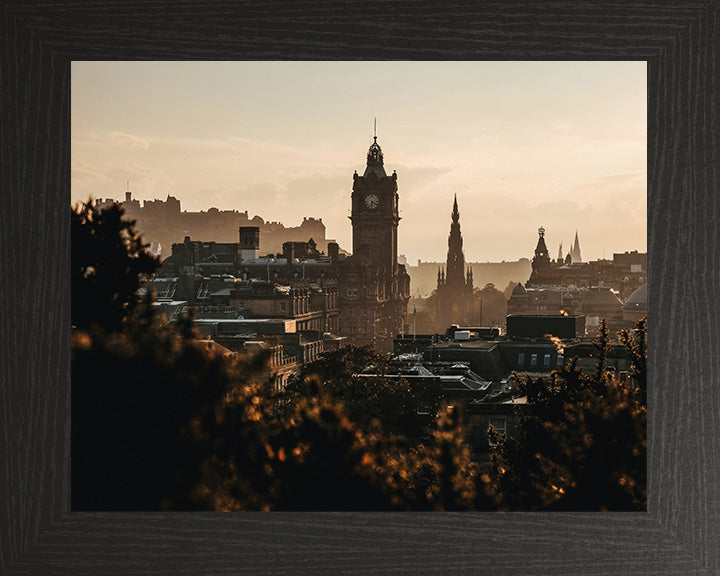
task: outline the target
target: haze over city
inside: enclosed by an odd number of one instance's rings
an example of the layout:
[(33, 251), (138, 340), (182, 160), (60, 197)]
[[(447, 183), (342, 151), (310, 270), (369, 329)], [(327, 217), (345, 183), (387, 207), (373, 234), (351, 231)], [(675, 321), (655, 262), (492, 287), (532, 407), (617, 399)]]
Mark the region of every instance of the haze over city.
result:
[(77, 63), (73, 69), (71, 256), (73, 503), (74, 510), (266, 510), (323, 511), (646, 510), (647, 321), (646, 180), (646, 83), (644, 63), (402, 62), (119, 63)]
[(445, 260), (453, 195), (457, 195), (467, 261), (498, 261), (532, 257), (539, 226), (545, 227), (549, 253), (555, 258), (560, 241), (566, 254), (578, 229), (584, 261), (630, 250), (646, 251), (646, 66), (644, 62), (74, 62), (72, 69), (72, 203), (86, 200), (89, 196), (122, 199), (128, 181), (134, 197), (141, 200), (176, 196), (185, 210), (239, 210), (296, 227), (305, 215), (323, 218), (329, 238), (335, 238), (344, 249), (352, 250), (349, 216), (353, 171), (363, 172), (368, 147), (372, 142), (374, 117), (387, 172), (397, 171), (400, 202), (399, 251), (412, 262)]

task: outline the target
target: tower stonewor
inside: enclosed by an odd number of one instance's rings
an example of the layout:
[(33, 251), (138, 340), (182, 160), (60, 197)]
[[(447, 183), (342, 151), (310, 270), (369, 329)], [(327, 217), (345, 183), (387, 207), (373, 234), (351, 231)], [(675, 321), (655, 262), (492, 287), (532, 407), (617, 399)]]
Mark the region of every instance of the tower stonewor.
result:
[(364, 174), (360, 177), (355, 171), (352, 198), (353, 254), (363, 256), (383, 270), (389, 280), (397, 269), (397, 231), (400, 218), (398, 208), (397, 175), (394, 171), (391, 177), (386, 175), (383, 154), (375, 136), (367, 155), (367, 164)]
[(409, 277), (404, 266), (397, 263), (399, 211), (399, 199), (396, 172), (389, 177), (385, 171), (383, 154), (375, 136), (367, 154), (366, 168), (362, 176), (355, 172), (351, 197), (352, 208), (350, 218), (352, 223), (353, 255), (343, 262), (339, 275), (339, 283), (341, 318), (341, 332), (355, 344), (373, 344), (377, 350), (387, 351), (392, 350), (392, 338), (403, 331), (406, 309), (409, 298)]

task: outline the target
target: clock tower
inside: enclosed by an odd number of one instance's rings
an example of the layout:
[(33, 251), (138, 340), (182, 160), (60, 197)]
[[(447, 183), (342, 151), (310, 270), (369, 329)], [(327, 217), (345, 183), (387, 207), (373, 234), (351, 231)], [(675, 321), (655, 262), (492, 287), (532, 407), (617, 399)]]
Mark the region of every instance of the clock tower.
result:
[(353, 176), (352, 209), (351, 219), (353, 230), (353, 254), (361, 255), (378, 267), (389, 277), (397, 273), (397, 231), (399, 220), (397, 184), (397, 174), (387, 175), (384, 168), (383, 154), (375, 136), (373, 142), (368, 151), (366, 168), (362, 177), (355, 172)]
[(393, 338), (404, 331), (406, 309), (409, 298), (409, 277), (404, 266), (397, 263), (398, 244), (397, 235), (399, 220), (397, 174), (387, 175), (384, 166), (383, 153), (375, 135), (367, 154), (367, 164), (363, 174), (354, 173), (351, 200), (351, 214), (353, 255), (341, 264), (338, 275), (341, 333), (354, 343), (360, 345), (372, 344), (379, 351), (392, 351)]

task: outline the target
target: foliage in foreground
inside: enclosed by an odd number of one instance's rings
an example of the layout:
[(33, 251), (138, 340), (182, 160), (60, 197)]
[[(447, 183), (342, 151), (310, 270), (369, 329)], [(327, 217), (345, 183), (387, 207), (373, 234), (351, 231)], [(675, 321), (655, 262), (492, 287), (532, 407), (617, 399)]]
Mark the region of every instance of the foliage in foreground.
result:
[(184, 328), (169, 326), (148, 314), (142, 330), (130, 332), (137, 319), (130, 317), (123, 332), (92, 336), (76, 329), (73, 336), (73, 509), (353, 510), (466, 509), (473, 507), (475, 468), (462, 441), (462, 431), (453, 413), (442, 416), (432, 443), (416, 449), (408, 449), (383, 432), (378, 423), (363, 431), (349, 418), (343, 405), (322, 391), (318, 379), (307, 379), (306, 386), (312, 391), (281, 414), (277, 410), (276, 399), (266, 377), (265, 358), (229, 358), (209, 353), (187, 334), (191, 322), (186, 319)]
[(641, 509), (645, 502), (645, 430), (646, 334), (644, 321), (635, 332), (620, 334), (633, 363), (631, 382), (621, 383), (605, 370), (604, 360), (609, 338), (605, 326), (598, 341), (599, 363), (593, 374), (584, 374), (574, 361), (543, 379), (522, 382), (530, 404), (514, 437), (500, 438), (491, 469), (479, 470), (464, 443), (461, 410), (440, 413), (428, 442), (407, 442), (418, 433), (413, 390), (400, 387), (388, 388), (388, 380), (378, 379), (373, 384), (351, 377), (370, 361), (382, 368), (382, 361), (370, 351), (351, 347), (331, 353), (304, 371), (282, 399), (271, 393), (265, 357), (239, 358), (212, 354), (198, 341), (189, 316), (171, 325), (155, 314), (151, 303), (136, 296), (141, 277), (156, 266), (119, 207), (97, 213), (88, 203), (73, 209), (72, 406), (72, 509), (365, 510), (568, 509)]
[[(644, 510), (646, 505), (646, 455), (645, 354), (630, 356), (633, 363), (632, 378), (624, 382), (605, 369), (605, 359), (609, 344), (608, 329), (603, 321), (596, 343), (598, 353), (597, 367), (592, 374), (586, 374), (578, 367), (576, 358), (552, 373), (548, 378), (528, 378), (520, 382), (520, 389), (528, 396), (528, 407), (519, 415), (520, 422), (513, 436), (500, 439), (494, 458), (494, 489), (503, 508), (523, 509), (602, 510)], [(627, 332), (620, 335), (626, 347), (643, 348), (646, 337), (644, 319), (633, 334)]]
[[(393, 436), (396, 442), (414, 446), (420, 437), (427, 435), (429, 427), (436, 429), (435, 414), (426, 416), (417, 414), (417, 408), (421, 399), (438, 405), (442, 397), (442, 389), (417, 389), (404, 380), (386, 378), (387, 358), (369, 347), (344, 346), (338, 349), (325, 352), (317, 360), (303, 365), (297, 376), (293, 377), (278, 398), (281, 408), (291, 406), (301, 399), (321, 393), (343, 405), (350, 420), (364, 432), (375, 431), (379, 426), (385, 434)], [(374, 366), (375, 376), (367, 377), (359, 374), (368, 366)], [(317, 380), (319, 388), (314, 384)]]
[(123, 210), (117, 203), (99, 211), (91, 201), (77, 205), (71, 209), (71, 306), (72, 324), (82, 330), (101, 329), (107, 331), (119, 330), (125, 320), (134, 310), (140, 301), (137, 292), (143, 277), (154, 272), (159, 265), (159, 261), (147, 251), (134, 227), (135, 221), (125, 219)]
[[(461, 440), (461, 428), (455, 415), (441, 417), (431, 446), (409, 450), (384, 433), (379, 420), (368, 418), (359, 427), (348, 414), (358, 419), (366, 407), (379, 404), (378, 390), (367, 389), (353, 405), (348, 394), (340, 401), (341, 391), (328, 392), (316, 377), (307, 375), (301, 382), (306, 393), (281, 410), (270, 386), (266, 357), (239, 358), (210, 353), (197, 338), (190, 316), (171, 324), (156, 314), (149, 299), (141, 300), (136, 294), (142, 275), (153, 271), (155, 262), (117, 205), (99, 212), (89, 202), (72, 209), (73, 267), (72, 350), (72, 507), (76, 510), (109, 509), (324, 510), (446, 509), (471, 507), (474, 499), (474, 467)], [(342, 382), (347, 370), (358, 371), (367, 351), (350, 348), (341, 352), (358, 363), (328, 363), (341, 368), (333, 381)]]

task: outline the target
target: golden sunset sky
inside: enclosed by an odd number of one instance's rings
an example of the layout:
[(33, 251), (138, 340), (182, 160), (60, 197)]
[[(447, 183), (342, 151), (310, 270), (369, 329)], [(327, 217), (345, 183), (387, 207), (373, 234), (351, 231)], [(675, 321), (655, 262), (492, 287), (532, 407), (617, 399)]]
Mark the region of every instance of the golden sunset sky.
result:
[(374, 117), (388, 175), (397, 170), (400, 201), (399, 251), (410, 261), (445, 261), (453, 195), (457, 194), (466, 261), (477, 262), (511, 260), (532, 256), (539, 226), (544, 226), (550, 256), (556, 258), (560, 241), (566, 254), (577, 229), (584, 261), (628, 250), (646, 251), (647, 222), (646, 189), (646, 62), (72, 62), (72, 204), (92, 197), (123, 199), (127, 180), (134, 197), (142, 201), (177, 196), (184, 210), (233, 209), (296, 227), (305, 215), (322, 218), (329, 236), (351, 251), (350, 202), (354, 170), (363, 173), (367, 149), (372, 142)]

